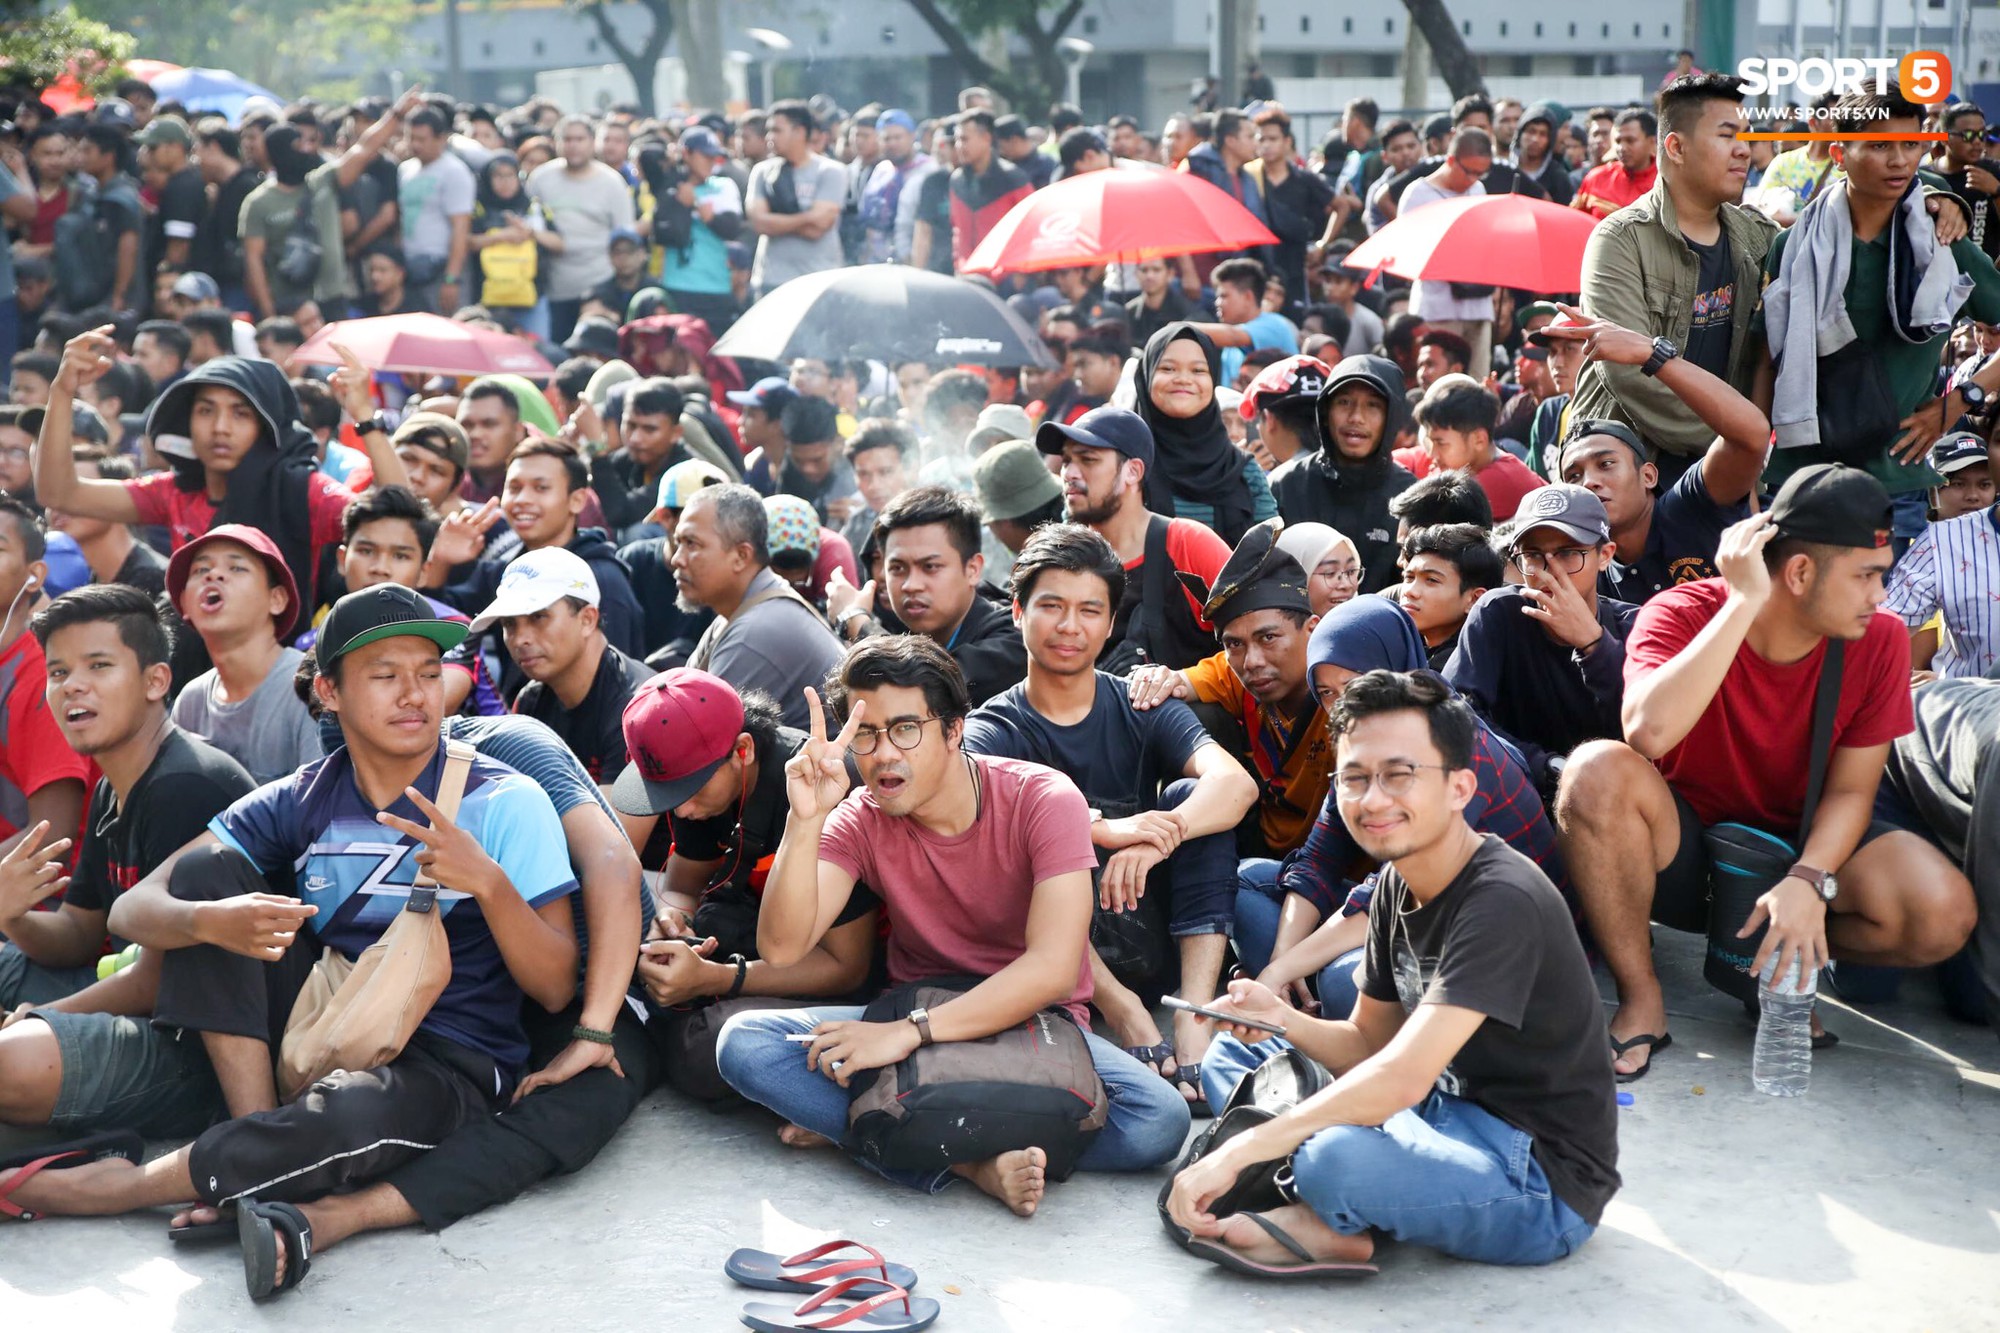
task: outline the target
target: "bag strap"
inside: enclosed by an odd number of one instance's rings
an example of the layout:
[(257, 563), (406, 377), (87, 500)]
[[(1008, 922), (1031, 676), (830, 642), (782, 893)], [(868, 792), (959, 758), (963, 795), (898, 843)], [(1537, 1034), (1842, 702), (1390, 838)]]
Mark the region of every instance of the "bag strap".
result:
[[(434, 802), (447, 820), (455, 820), (466, 788), (472, 763), (477, 756), (476, 748), (462, 740), (446, 740), (446, 756)], [(438, 883), (420, 866), (413, 882), (413, 891), (405, 910), (423, 912), (431, 911)]]
[(1156, 513), (1149, 516), (1142, 555), (1141, 598), (1128, 623), (1126, 636), (1152, 663), (1165, 660), (1163, 637), (1155, 643), (1155, 633), (1164, 636), (1166, 630), (1166, 608), (1169, 597), (1183, 594), (1174, 575), (1167, 544), (1171, 526), (1170, 518)]
[(1841, 691), (1844, 668), (1844, 640), (1830, 639), (1822, 664), (1816, 689), (1810, 746), (1809, 778), (1799, 829), (1799, 849), (1801, 853), (1822, 795), (1832, 750), (1833, 728)]

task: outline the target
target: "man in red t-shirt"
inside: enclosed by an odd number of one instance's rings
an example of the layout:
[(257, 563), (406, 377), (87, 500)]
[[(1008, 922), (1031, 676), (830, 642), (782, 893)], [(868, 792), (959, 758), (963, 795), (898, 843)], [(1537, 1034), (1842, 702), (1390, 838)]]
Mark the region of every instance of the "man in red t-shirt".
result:
[[(1651, 960), (1648, 919), (1685, 931), (1706, 929), (1710, 886), (1703, 828), (1726, 821), (1746, 824), (1787, 840), (1799, 851), (1790, 873), (1760, 899), (1744, 931), (1769, 925), (1750, 971), (1785, 978), (1795, 955), (1803, 978), (1834, 955), (1866, 964), (1920, 967), (1956, 954), (1974, 925), (1974, 897), (1968, 880), (1923, 838), (1876, 819), (1872, 808), (1891, 742), (1913, 729), (1907, 634), (1898, 618), (1879, 611), (1890, 566), (1890, 502), (1880, 483), (1854, 468), (1823, 464), (1802, 469), (1785, 482), (1770, 511), (1727, 528), (1716, 561), (1722, 577), (1670, 587), (1643, 606), (1627, 640), (1622, 742), (1594, 741), (1573, 752), (1563, 772), (1556, 806), (1564, 854), (1590, 927), (1619, 988), (1621, 1005), (1609, 1026), (1620, 1079), (1638, 1078), (1668, 1041), (1664, 1000)], [(1821, 801), (1800, 846), (1815, 695), (1830, 640), (1844, 643), (1843, 675)]]
[[(42, 599), (42, 586), (47, 576), (43, 533), (38, 519), (25, 503), (0, 491), (0, 853), (13, 848), (21, 832), (47, 820), (49, 831), (43, 844), (79, 836), (88, 788), (97, 776), (90, 761), (70, 749), (46, 701), (46, 665), (41, 646), (27, 628)], [(77, 843), (65, 850), (64, 861), (72, 860)]]
[[(1082, 1169), (1143, 1170), (1164, 1163), (1179, 1151), (1189, 1125), (1188, 1103), (1163, 1078), (1089, 1029), (1087, 1007), (1093, 991), (1087, 941), (1093, 908), (1091, 812), (1074, 783), (1052, 769), (1022, 761), (965, 754), (961, 746), (969, 701), (957, 662), (930, 638), (912, 635), (867, 638), (850, 651), (835, 673), (834, 702), (847, 715), (844, 727), (830, 743), (818, 696), (806, 689), (812, 736), (785, 768), (790, 814), (763, 892), (757, 940), (766, 963), (790, 968), (806, 957), (840, 915), (859, 881), (880, 897), (888, 923), (889, 978), (898, 984), (957, 973), (987, 978), (955, 999), (902, 1021), (864, 1022), (862, 1008), (830, 1006), (736, 1015), (722, 1028), (717, 1065), (729, 1085), (809, 1132), (837, 1142), (846, 1135), (851, 1075), (898, 1064), (923, 1044), (971, 1041), (1016, 1028), (1042, 1010), (1060, 1004), (1081, 1027), (1109, 1097), (1109, 1118), (1080, 1157)], [(934, 1193), (960, 1175), (1025, 1217), (1035, 1212), (1046, 1187), (1047, 1152), (1037, 1145), (935, 1172), (882, 1171), (888, 1178)], [(850, 794), (845, 758), (850, 752), (866, 788)]]
[(1145, 478), (1155, 464), (1155, 446), (1150, 427), (1134, 412), (1108, 406), (1093, 409), (1071, 424), (1043, 422), (1033, 439), (1040, 454), (1060, 457), (1068, 521), (1090, 527), (1104, 537), (1117, 552), (1129, 576), (1098, 666), (1121, 676), (1143, 661), (1183, 670), (1213, 654), (1214, 630), (1202, 617), (1200, 601), (1177, 578), (1190, 574), (1203, 586), (1212, 585), (1231, 555), (1230, 546), (1207, 526), (1195, 520), (1156, 514), (1145, 507)]
[(1495, 446), (1493, 438), (1501, 408), (1496, 394), (1468, 375), (1452, 374), (1435, 381), (1415, 409), (1415, 418), (1420, 430), (1420, 444), (1413, 448), (1393, 450), (1393, 460), (1421, 480), (1435, 471), (1457, 469), (1471, 474), (1487, 494), (1496, 523), (1513, 518), (1523, 498), (1547, 483), (1511, 454)]

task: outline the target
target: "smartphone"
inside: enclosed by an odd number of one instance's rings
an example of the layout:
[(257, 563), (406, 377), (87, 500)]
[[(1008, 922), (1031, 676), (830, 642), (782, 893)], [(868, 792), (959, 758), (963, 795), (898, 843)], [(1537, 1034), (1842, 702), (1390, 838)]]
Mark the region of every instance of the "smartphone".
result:
[(1268, 1031), (1282, 1037), (1286, 1030), (1283, 1026), (1270, 1026), (1258, 1021), (1205, 1006), (1193, 1004), (1178, 997), (1169, 995), (1163, 997), (1161, 1002), (1169, 1008), (1188, 1012), (1226, 1023)]

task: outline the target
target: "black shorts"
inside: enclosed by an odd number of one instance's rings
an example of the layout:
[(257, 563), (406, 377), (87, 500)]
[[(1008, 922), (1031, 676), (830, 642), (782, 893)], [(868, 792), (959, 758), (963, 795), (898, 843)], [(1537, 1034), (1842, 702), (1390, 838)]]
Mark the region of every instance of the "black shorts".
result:
[[(1677, 791), (1672, 793), (1679, 820), (1679, 842), (1674, 857), (1666, 868), (1658, 872), (1650, 919), (1675, 930), (1706, 933), (1711, 892), (1709, 859), (1704, 836), (1705, 828), (1688, 802)], [(1920, 820), (1914, 830), (1901, 821), (1884, 818), (1880, 801), (1856, 851), (1888, 833), (1922, 830)]]

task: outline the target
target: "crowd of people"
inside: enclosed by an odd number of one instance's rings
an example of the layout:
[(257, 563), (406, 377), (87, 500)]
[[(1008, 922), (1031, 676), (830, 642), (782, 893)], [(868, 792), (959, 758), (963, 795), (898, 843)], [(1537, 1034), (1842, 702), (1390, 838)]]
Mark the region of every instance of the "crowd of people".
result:
[[(1161, 1204), (1191, 1251), (1238, 1271), (1288, 1277), (1367, 1271), (1383, 1237), (1496, 1263), (1548, 1263), (1586, 1242), (1620, 1184), (1615, 1087), (1674, 1057), (1651, 924), (1737, 940), (1744, 990), (1825, 983), (1860, 1004), (1935, 974), (1960, 1018), (2000, 1019), (1996, 825), (2000, 548), (1993, 465), (2000, 349), (1999, 172), (1977, 107), (1912, 105), (1893, 84), (1840, 98), (1825, 123), (1853, 137), (1758, 163), (1736, 81), (1688, 71), (1644, 107), (1570, 109), (1472, 96), (1420, 124), (1358, 101), (1309, 153), (1276, 103), (1096, 126), (1060, 104), (1038, 125), (968, 88), (948, 116), (788, 100), (732, 117), (472, 106), (413, 90), (395, 101), (250, 107), (234, 125), (155, 101), (145, 84), (63, 117), (20, 89), (0, 163), (9, 402), (0, 419), (0, 1121), (74, 1140), (0, 1163), (0, 1210), (19, 1219), (171, 1206), (174, 1241), (241, 1243), (253, 1296), (295, 1288), (315, 1255), (364, 1230), (445, 1225), (588, 1163), (649, 1094), (768, 1107), (793, 1150), (842, 1145), (887, 1180), (933, 1192), (963, 1179), (1027, 1217), (1069, 1169), (1156, 1173), (1267, 1062), (1304, 1061), (1333, 1076), (1324, 1089), (1184, 1163)], [(1009, 208), (1055, 179), (1093, 170), (1185, 170), (1250, 209), (1276, 245), (982, 280), (1033, 328), (1054, 368), (716, 356), (714, 343), (751, 301), (798, 276), (841, 265), (960, 266)], [(1101, 1104), (1067, 1151), (1039, 1139), (922, 1166), (861, 1148), (855, 1115), (877, 1076), (977, 1081), (1009, 1031), (1038, 1022), (1074, 1037)], [(1577, 293), (1388, 278), (1346, 264), (1355, 244), (1402, 213), (1488, 190), (1536, 194), (1598, 215)], [(378, 1062), (289, 1088), (277, 1071), (313, 987), (381, 939), (431, 882), (451, 966), (419, 1027)], [(324, 322), (417, 310), (512, 333), (559, 363), (548, 385), (297, 362)], [(1781, 868), (1720, 935), (1715, 875), (1739, 826), (1781, 849)], [(1292, 1185), (1278, 1208), (1221, 1208), (1246, 1172), (1280, 1160)], [(142, 1162), (138, 1136), (184, 1145)]]

